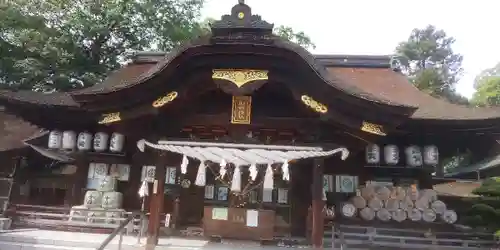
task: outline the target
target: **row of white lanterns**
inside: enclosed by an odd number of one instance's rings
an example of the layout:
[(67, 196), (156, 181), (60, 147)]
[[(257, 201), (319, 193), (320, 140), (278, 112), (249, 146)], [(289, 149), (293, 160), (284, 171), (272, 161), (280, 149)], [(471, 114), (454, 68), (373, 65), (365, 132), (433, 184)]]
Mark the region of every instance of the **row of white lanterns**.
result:
[[(404, 151), (407, 165), (414, 167), (421, 166), (424, 164), (427, 165), (437, 165), (439, 161), (439, 154), (438, 149), (435, 145), (430, 145), (423, 147), (423, 155), (421, 148), (414, 145), (406, 147)], [(399, 148), (395, 145), (387, 145), (383, 147), (384, 163), (391, 165), (395, 165), (399, 163), (400, 159), (400, 153)], [(381, 159), (381, 150), (379, 145), (375, 144), (371, 144), (366, 147), (365, 156), (366, 162), (369, 164), (376, 164), (380, 163)]]
[(103, 152), (107, 150), (109, 145), (109, 151), (119, 153), (117, 152), (122, 152), (124, 146), (125, 136), (119, 133), (112, 133), (110, 138), (109, 134), (102, 132), (95, 133), (94, 135), (88, 132), (82, 132), (77, 135), (75, 131), (62, 131), (55, 130), (50, 132), (49, 137), (48, 144), (48, 148), (53, 149), (57, 149), (72, 150), (77, 149), (83, 151), (88, 151), (92, 149), (97, 152)]

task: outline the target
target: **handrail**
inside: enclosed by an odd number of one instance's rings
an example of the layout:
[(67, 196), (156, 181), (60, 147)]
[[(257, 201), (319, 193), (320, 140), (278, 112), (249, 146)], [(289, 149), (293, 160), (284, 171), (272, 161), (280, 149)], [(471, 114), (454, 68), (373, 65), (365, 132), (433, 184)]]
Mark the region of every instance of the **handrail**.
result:
[(116, 228), (114, 230), (101, 244), (100, 246), (95, 249), (98, 250), (104, 250), (111, 241), (119, 234), (120, 234), (119, 242), (118, 245), (118, 249), (120, 250), (121, 248), (123, 236), (123, 231), (128, 224), (134, 219), (135, 215), (139, 214), (141, 213), (132, 213), (131, 215)]

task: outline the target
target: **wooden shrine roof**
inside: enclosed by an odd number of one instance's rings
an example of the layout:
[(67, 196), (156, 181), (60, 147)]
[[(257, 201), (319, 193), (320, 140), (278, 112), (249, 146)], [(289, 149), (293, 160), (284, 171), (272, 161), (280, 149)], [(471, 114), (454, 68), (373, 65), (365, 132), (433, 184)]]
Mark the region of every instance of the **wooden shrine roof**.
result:
[[(316, 55), (314, 61), (326, 69), (327, 73), (336, 79), (336, 86), (349, 92), (361, 92), (370, 99), (374, 99), (391, 105), (417, 108), (411, 117), (412, 119), (433, 120), (481, 120), (495, 118), (500, 118), (500, 108), (474, 108), (453, 104), (443, 100), (435, 98), (419, 90), (409, 83), (406, 77), (402, 74), (393, 70), (390, 65), (390, 56), (363, 56), (341, 55)], [(157, 52), (142, 52), (135, 55), (131, 63), (111, 73), (103, 83), (84, 89), (71, 92), (45, 94), (26, 91), (11, 92), (7, 91), (0, 91), (0, 99), (13, 103), (69, 107), (79, 107), (80, 105), (72, 96), (119, 91), (131, 84), (135, 84), (146, 75), (150, 75), (154, 72), (162, 69), (157, 65), (165, 63), (165, 53)]]
[(0, 111), (0, 148), (0, 152), (26, 147), (26, 146), (22, 141), (39, 133), (40, 129), (17, 117), (13, 115), (5, 113), (2, 108)]

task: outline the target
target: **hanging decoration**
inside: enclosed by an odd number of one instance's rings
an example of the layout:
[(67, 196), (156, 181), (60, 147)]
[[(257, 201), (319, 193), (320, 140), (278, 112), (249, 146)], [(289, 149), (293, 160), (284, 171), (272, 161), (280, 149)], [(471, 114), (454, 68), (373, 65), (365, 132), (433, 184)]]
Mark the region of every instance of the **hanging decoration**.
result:
[(189, 161), (186, 155), (183, 155), (183, 156), (180, 168), (181, 170), (181, 174), (186, 174), (187, 172), (187, 167), (189, 163)]
[(221, 179), (223, 179), (226, 174), (227, 170), (227, 161), (226, 163), (225, 159), (222, 159), (219, 165), (220, 165), (220, 167), (219, 174)]
[(235, 166), (235, 167), (232, 178), (231, 187), (231, 191), (236, 192), (240, 192), (241, 190), (241, 173), (240, 166)]
[(263, 188), (268, 190), (272, 190), (274, 188), (273, 177), (273, 171), (270, 163), (269, 165), (268, 163), (264, 179)]
[(288, 161), (285, 160), (281, 167), (282, 169), (283, 176), (282, 177), (284, 181), (289, 181), (290, 178), (289, 173), (289, 165)]
[(249, 175), (252, 181), (255, 181), (258, 175), (258, 170), (256, 166), (256, 164), (252, 164), (249, 168)]
[(123, 150), (125, 137), (123, 134), (117, 133), (112, 133), (110, 141), (110, 146), (109, 148), (111, 152), (113, 152), (117, 153), (122, 151)]
[(64, 131), (62, 137), (62, 148), (64, 149), (71, 150), (76, 148), (76, 142), (77, 138), (76, 137), (76, 133), (73, 131)]
[(77, 139), (77, 146), (78, 150), (87, 151), (91, 149), (92, 147), (92, 134), (87, 132), (80, 132)]
[(195, 185), (198, 186), (205, 186), (206, 182), (206, 165), (204, 162), (200, 162), (200, 164), (198, 168), (197, 177), (196, 175)]
[(94, 150), (98, 152), (102, 152), (106, 150), (108, 146), (108, 142), (109, 136), (107, 133), (101, 132), (95, 133), (93, 145), (94, 146)]
[(420, 148), (417, 146), (410, 146), (405, 149), (406, 156), (406, 160), (408, 165), (412, 167), (422, 166), (423, 162), (422, 155)]
[(437, 165), (439, 161), (439, 154), (437, 146), (433, 145), (429, 145), (424, 147), (424, 163), (427, 165)]
[(144, 180), (141, 185), (139, 190), (138, 193), (141, 198), (143, 198), (149, 195), (149, 189), (147, 180)]
[(380, 147), (376, 144), (369, 144), (371, 145), (367, 145), (365, 151), (366, 155), (365, 156), (366, 162), (369, 164), (376, 164), (380, 162)]
[(384, 157), (385, 163), (392, 165), (398, 164), (399, 160), (399, 151), (397, 146), (395, 145), (386, 145), (384, 148)]
[(50, 132), (49, 137), (48, 144), (48, 148), (53, 149), (58, 149), (61, 147), (62, 141), (62, 135), (60, 131), (55, 130)]

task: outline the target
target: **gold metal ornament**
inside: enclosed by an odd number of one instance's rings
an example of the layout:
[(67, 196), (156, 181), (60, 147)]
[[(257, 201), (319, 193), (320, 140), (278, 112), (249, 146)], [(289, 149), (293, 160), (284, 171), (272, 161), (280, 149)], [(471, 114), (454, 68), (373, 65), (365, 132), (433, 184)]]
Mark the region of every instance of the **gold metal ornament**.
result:
[(152, 106), (155, 108), (159, 108), (163, 106), (177, 98), (179, 92), (173, 91), (164, 96), (159, 98), (152, 103)]
[(369, 122), (363, 121), (361, 128), (362, 131), (378, 135), (384, 136), (388, 135), (384, 132), (383, 126), (382, 125), (374, 124)]
[(252, 100), (251, 96), (233, 96), (232, 101), (232, 108), (231, 123), (236, 124), (250, 124), (251, 122), (251, 108)]
[(268, 70), (261, 70), (239, 69), (214, 69), (213, 71), (212, 78), (215, 79), (226, 80), (231, 82), (235, 84), (239, 88), (249, 82), (259, 80), (268, 80)]
[(245, 15), (243, 12), (239, 12), (238, 14), (238, 18), (241, 19), (242, 19), (246, 16)]
[(323, 113), (323, 114), (328, 112), (328, 108), (325, 105), (318, 102), (309, 96), (305, 95), (302, 95), (301, 98), (302, 102), (307, 106), (314, 110), (314, 111), (319, 113)]
[(114, 112), (116, 113), (111, 113), (102, 115), (102, 119), (98, 121), (98, 124), (108, 124), (116, 122), (121, 121), (120, 112)]

